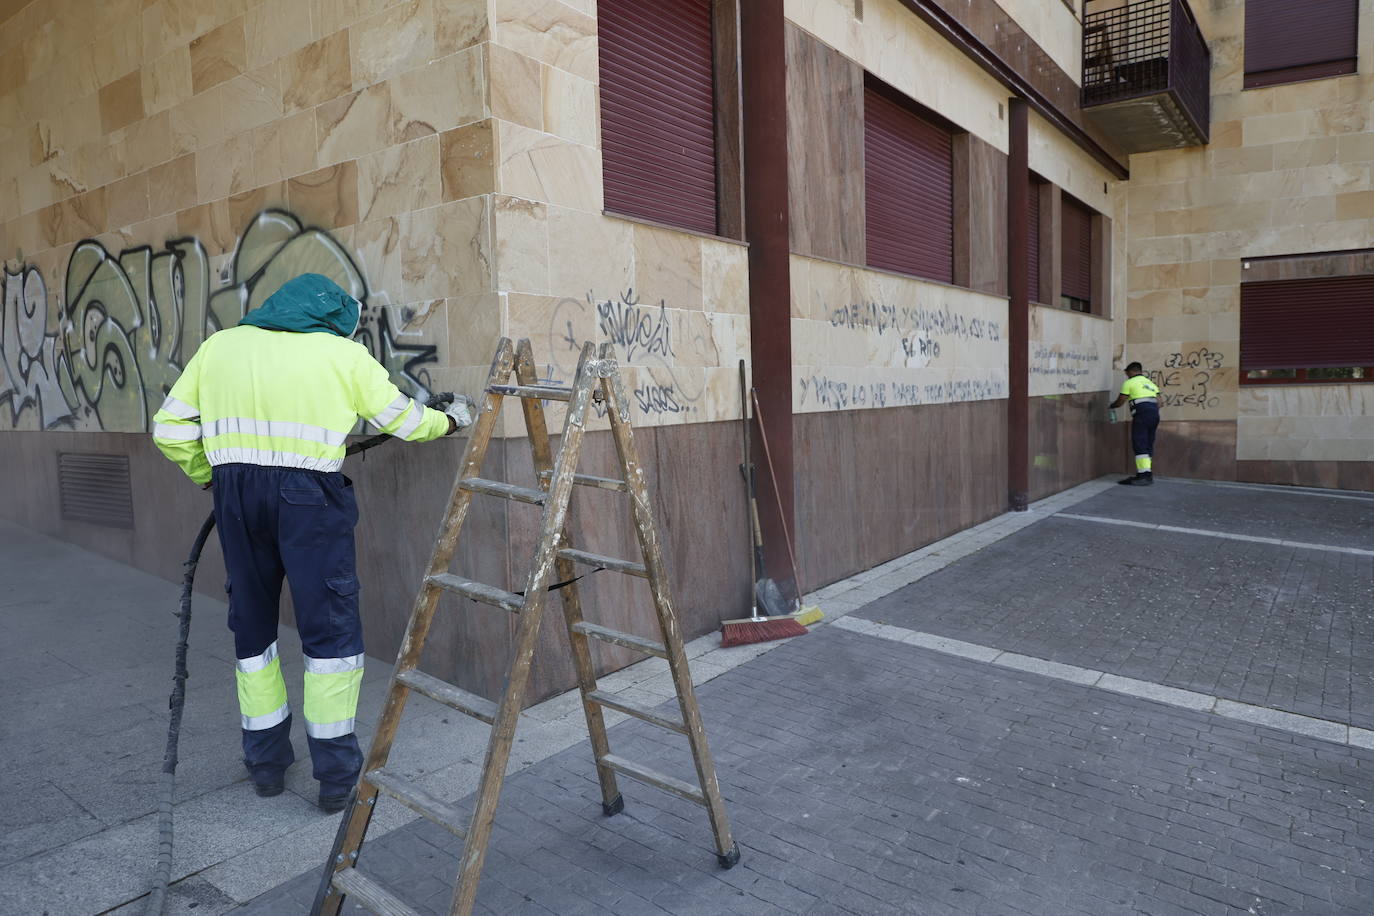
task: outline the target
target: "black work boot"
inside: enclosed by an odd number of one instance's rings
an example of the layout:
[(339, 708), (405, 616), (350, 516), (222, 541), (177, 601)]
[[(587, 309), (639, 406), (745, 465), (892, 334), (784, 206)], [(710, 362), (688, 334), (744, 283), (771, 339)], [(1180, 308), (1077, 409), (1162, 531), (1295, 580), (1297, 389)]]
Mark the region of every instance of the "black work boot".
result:
[(1122, 479), (1117, 482), (1120, 485), (1137, 485), (1139, 482), (1140, 474), (1135, 475)]
[(342, 811), (347, 805), (349, 794), (335, 795), (327, 795), (321, 792), (317, 803), (319, 808), (326, 814), (333, 814)]

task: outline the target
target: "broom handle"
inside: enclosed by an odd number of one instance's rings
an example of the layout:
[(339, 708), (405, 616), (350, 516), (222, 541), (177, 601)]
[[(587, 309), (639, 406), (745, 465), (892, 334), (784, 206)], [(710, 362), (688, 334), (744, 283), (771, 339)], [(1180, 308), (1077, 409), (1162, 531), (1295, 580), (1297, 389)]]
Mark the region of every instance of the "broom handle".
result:
[[(762, 412), (756, 389), (751, 387), (750, 392), (753, 404), (755, 417), (760, 427), (760, 437), (769, 469), (771, 481), (778, 507), (780, 516), (782, 516), (782, 503), (767, 437), (764, 425)], [(798, 578), (798, 570), (786, 518), (782, 517), (782, 529), (792, 571), (793, 581), (797, 583), (797, 599), (800, 604), (802, 590)]]
[(752, 619), (760, 617), (754, 585), (759, 575), (758, 569), (761, 540), (755, 500), (752, 463), (745, 361), (742, 358), (739, 362), (739, 375), (741, 402), (743, 441), (743, 461), (740, 467), (746, 493), (746, 526), (748, 530), (747, 539), (749, 543), (750, 571), (749, 587)]

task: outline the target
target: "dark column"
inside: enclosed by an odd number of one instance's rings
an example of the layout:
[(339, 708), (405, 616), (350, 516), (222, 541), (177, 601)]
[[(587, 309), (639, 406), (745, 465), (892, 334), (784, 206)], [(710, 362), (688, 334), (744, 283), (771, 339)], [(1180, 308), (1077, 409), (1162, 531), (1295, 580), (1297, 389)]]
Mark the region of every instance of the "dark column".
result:
[(759, 396), (780, 499), (775, 497), (762, 447), (755, 445), (755, 461), (759, 469), (758, 494), (768, 570), (780, 579), (792, 575), (783, 536), (794, 531), (792, 383), (788, 191), (786, 62), (783, 0), (745, 0), (740, 6), (744, 157), (745, 237), (749, 244), (749, 281), (752, 375)]
[(1030, 188), (1028, 165), (1028, 106), (1024, 100), (1014, 98), (1009, 101), (1009, 146), (1007, 188), (1007, 231), (1009, 311), (1008, 316), (1009, 377), (1008, 432), (1008, 463), (1009, 507), (1010, 511), (1025, 511), (1028, 505), (1029, 489), (1029, 311), (1028, 266), (1028, 208)]

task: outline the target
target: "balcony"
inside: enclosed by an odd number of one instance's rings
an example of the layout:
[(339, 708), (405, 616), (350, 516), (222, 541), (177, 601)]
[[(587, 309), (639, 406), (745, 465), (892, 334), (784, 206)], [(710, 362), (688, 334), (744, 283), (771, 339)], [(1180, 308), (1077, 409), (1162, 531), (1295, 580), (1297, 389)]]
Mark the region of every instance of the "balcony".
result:
[(1205, 145), (1209, 138), (1211, 53), (1186, 0), (1137, 0), (1084, 15), (1082, 105), (1086, 118), (1131, 153)]

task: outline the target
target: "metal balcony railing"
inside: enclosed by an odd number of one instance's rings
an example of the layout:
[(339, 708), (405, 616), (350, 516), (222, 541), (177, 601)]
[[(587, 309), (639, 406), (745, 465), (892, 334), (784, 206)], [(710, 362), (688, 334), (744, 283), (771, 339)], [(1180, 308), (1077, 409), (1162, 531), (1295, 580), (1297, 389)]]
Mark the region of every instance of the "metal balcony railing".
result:
[(1084, 18), (1082, 104), (1087, 114), (1097, 120), (1132, 152), (1205, 144), (1209, 135), (1211, 53), (1186, 0), (1136, 0), (1114, 8), (1087, 13)]

